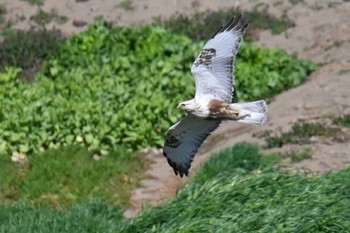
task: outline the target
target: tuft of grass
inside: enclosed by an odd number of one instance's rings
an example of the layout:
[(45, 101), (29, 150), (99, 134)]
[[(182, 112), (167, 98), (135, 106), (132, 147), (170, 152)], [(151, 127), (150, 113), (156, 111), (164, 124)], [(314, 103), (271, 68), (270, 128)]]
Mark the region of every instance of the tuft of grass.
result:
[(0, 4), (0, 22), (1, 24), (4, 20), (4, 17), (7, 12), (7, 10), (4, 4)]
[(130, 11), (134, 10), (135, 6), (134, 6), (132, 1), (130, 0), (125, 0), (121, 2), (118, 6), (123, 9), (129, 11)]
[(289, 1), (292, 5), (296, 5), (300, 3), (303, 3), (305, 1), (301, 0), (289, 0)]
[(67, 22), (68, 21), (68, 17), (63, 15), (55, 15), (54, 20), (53, 18), (54, 22), (56, 22), (58, 24), (63, 24)]
[[(159, 24), (178, 34), (183, 34), (196, 41), (207, 40), (208, 36), (216, 32), (219, 26), (225, 24), (232, 16), (243, 14), (241, 11), (235, 8), (213, 12), (205, 12), (197, 13), (193, 16), (179, 15), (173, 17), (168, 20), (162, 21), (160, 18), (156, 19), (155, 24)], [(250, 41), (255, 36), (256, 30), (271, 30), (273, 34), (279, 34), (295, 24), (286, 18), (278, 19), (266, 13), (255, 11), (251, 12), (244, 12), (244, 13), (244, 18), (249, 24), (249, 29), (246, 33), (245, 40)]]
[(287, 157), (290, 157), (291, 162), (294, 163), (300, 162), (307, 159), (311, 159), (312, 157), (312, 149), (310, 148), (303, 148), (297, 151), (292, 151), (288, 153), (287, 152)]
[(65, 40), (65, 39), (59, 30), (51, 30), (32, 28), (28, 31), (14, 30), (6, 31), (3, 35), (3, 40), (0, 44), (0, 51), (2, 58), (0, 61), (0, 71), (3, 71), (5, 67), (10, 66), (22, 68), (23, 79), (30, 80), (34, 79), (34, 74), (41, 68), (41, 64), (44, 60), (58, 52), (58, 48)]
[(36, 204), (55, 206), (69, 206), (81, 200), (97, 197), (102, 198), (110, 203), (125, 205), (128, 204), (130, 192), (137, 184), (143, 173), (146, 166), (144, 161), (139, 158), (141, 157), (131, 155), (127, 150), (121, 148), (105, 156), (99, 156), (99, 160), (93, 159), (93, 154), (83, 147), (77, 146), (70, 146), (54, 150), (49, 150), (43, 153), (33, 155), (29, 157), (29, 163), (23, 165), (14, 163), (10, 160), (8, 156), (0, 156), (0, 176), (2, 181), (0, 183), (0, 202), (13, 202), (21, 199)]
[(333, 137), (336, 133), (330, 129), (326, 128), (324, 125), (317, 123), (306, 123), (304, 124), (297, 124), (293, 125), (291, 131), (286, 133), (281, 133), (281, 135), (279, 136), (267, 136), (266, 140), (267, 146), (267, 148), (281, 147), (286, 144), (306, 144), (310, 143), (310, 137), (314, 136), (329, 137)]
[(31, 5), (35, 5), (42, 6), (44, 4), (44, 0), (25, 0), (23, 1), (28, 1)]
[(345, 116), (338, 117), (334, 119), (333, 118), (333, 123), (337, 125), (346, 127), (350, 128), (350, 115), (343, 115)]
[(32, 20), (39, 25), (43, 25), (47, 24), (51, 22), (53, 18), (53, 14), (47, 12), (42, 10), (43, 9), (39, 9), (39, 10), (36, 14), (31, 17), (31, 21)]
[(43, 11), (42, 9), (39, 9), (38, 13), (30, 18), (37, 24), (41, 26), (43, 26), (53, 21), (59, 24), (62, 24), (67, 22), (68, 21), (68, 17), (62, 15), (58, 15), (55, 13)]

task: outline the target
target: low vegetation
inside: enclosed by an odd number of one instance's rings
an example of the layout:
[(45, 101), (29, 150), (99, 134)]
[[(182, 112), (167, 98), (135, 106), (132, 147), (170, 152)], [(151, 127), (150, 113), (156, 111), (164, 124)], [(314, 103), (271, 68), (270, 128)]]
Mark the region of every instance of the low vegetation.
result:
[[(265, 158), (260, 154), (257, 147), (247, 144), (238, 144), (232, 148), (212, 157), (189, 185), (172, 201), (161, 207), (151, 208), (145, 211), (138, 217), (132, 220), (131, 224), (126, 228), (125, 232), (347, 232), (350, 228), (350, 223), (348, 211), (350, 204), (347, 197), (349, 190), (350, 169), (338, 173), (306, 178), (298, 174), (287, 173), (276, 171), (271, 164), (275, 157)], [(213, 169), (212, 175), (207, 174)]]
[(330, 129), (319, 123), (305, 123), (303, 124), (296, 124), (292, 126), (292, 128), (289, 132), (283, 133), (277, 136), (273, 136), (267, 135), (266, 139), (267, 147), (268, 148), (281, 147), (286, 144), (308, 144), (310, 143), (310, 139), (312, 136), (316, 136), (329, 138), (335, 136), (336, 133), (334, 129)]
[(125, 0), (121, 2), (120, 3), (118, 6), (123, 9), (126, 10), (131, 11), (133, 10), (135, 6), (134, 6), (132, 1), (130, 0)]
[[(1, 55), (0, 66), (0, 71), (4, 72), (5, 67), (15, 67), (19, 68), (23, 71), (27, 71), (31, 69), (35, 68), (35, 66), (42, 63), (42, 62), (50, 57), (55, 55), (58, 51), (59, 46), (65, 41), (65, 39), (60, 31), (56, 30), (49, 30), (34, 28), (29, 29), (31, 30), (25, 31), (17, 30), (13, 29), (2, 32), (3, 39), (0, 43), (0, 51)], [(35, 74), (39, 69), (38, 67), (32, 75), (32, 79)]]
[(0, 233), (26, 233), (30, 232), (41, 233), (64, 232), (87, 232), (91, 233), (98, 232), (111, 233), (120, 232), (120, 226), (122, 221), (122, 209), (118, 206), (111, 205), (99, 200), (91, 200), (89, 201), (81, 202), (63, 211), (46, 207), (34, 207), (27, 203), (21, 202), (17, 203), (14, 205), (0, 205)]
[(93, 154), (86, 149), (80, 146), (70, 146), (56, 150), (49, 150), (43, 153), (33, 154), (28, 161), (24, 160), (20, 163), (12, 163), (10, 156), (0, 156), (0, 203), (11, 203), (15, 201), (21, 200), (38, 206), (42, 205), (59, 207), (68, 206), (81, 201), (99, 197), (111, 204), (119, 204), (122, 206), (127, 206), (129, 202), (129, 197), (131, 189), (135, 187), (140, 177), (142, 177), (143, 171), (146, 164), (139, 156), (131, 155), (125, 148), (119, 148), (107, 155), (99, 156)]
[(178, 194), (176, 198), (162, 206), (149, 208), (143, 211), (140, 216), (128, 221), (122, 219), (120, 208), (111, 206), (101, 201), (85, 202), (74, 206), (63, 212), (47, 208), (32, 208), (26, 204), (6, 205), (1, 206), (0, 217), (1, 223), (0, 232), (57, 232), (61, 231), (80, 232), (223, 232), (348, 232), (350, 228), (349, 202), (350, 188), (350, 170), (346, 169), (340, 172), (314, 176), (307, 178), (295, 173), (289, 173), (278, 171), (274, 166), (277, 157), (261, 155), (257, 146), (246, 144), (238, 144), (232, 148), (221, 152), (211, 158), (188, 185)]
[(68, 18), (67, 17), (62, 15), (58, 15), (55, 13), (43, 11), (42, 9), (38, 9), (40, 10), (36, 14), (31, 17), (31, 21), (32, 20), (37, 24), (41, 26), (43, 26), (53, 21), (57, 23), (57, 24), (61, 24), (67, 22), (68, 20)]
[[(149, 26), (137, 29), (127, 28), (110, 28), (108, 24), (100, 21), (93, 25), (85, 32), (68, 40), (46, 61), (43, 72), (36, 75), (36, 82), (31, 85), (21, 82), (18, 78), (22, 70), (16, 66), (7, 66), (5, 72), (0, 74), (0, 103), (3, 110), (0, 116), (0, 131), (3, 136), (0, 140), (0, 150), (9, 154), (15, 152), (29, 154), (47, 149), (76, 144), (80, 144), (99, 154), (102, 149), (108, 151), (123, 144), (127, 149), (134, 150), (151, 146), (162, 146), (165, 131), (182, 116), (183, 112), (176, 110), (176, 104), (183, 99), (190, 98), (194, 93), (195, 85), (190, 73), (190, 68), (195, 58), (202, 47), (204, 42), (193, 43), (188, 37), (173, 34), (160, 27)], [(301, 83), (316, 67), (311, 63), (297, 60), (280, 50), (263, 49), (243, 42), (236, 61), (237, 90), (236, 95), (239, 100), (248, 100), (268, 97)], [(20, 53), (9, 55), (15, 64)], [(2, 45), (9, 51), (18, 49)], [(43, 48), (43, 54), (39, 56), (45, 57), (45, 48)], [(33, 46), (38, 46), (33, 40)]]
[(44, 0), (23, 0), (28, 2), (32, 5), (36, 5), (41, 6), (44, 4)]
[(286, 154), (288, 155), (285, 156), (290, 157), (290, 161), (293, 163), (296, 163), (307, 159), (311, 159), (312, 157), (312, 153), (313, 153), (311, 148), (305, 147), (307, 148), (302, 148), (298, 150), (293, 150)]
[[(346, 179), (346, 172), (331, 176), (307, 179), (297, 175), (281, 173), (273, 167), (279, 156), (262, 156), (255, 145), (241, 144), (223, 152), (207, 163), (189, 185), (172, 201), (161, 207), (146, 210), (139, 217), (129, 221), (122, 219), (122, 208), (127, 205), (130, 191), (137, 183), (146, 165), (142, 159), (134, 156), (134, 151), (147, 147), (162, 146), (164, 135), (169, 126), (177, 121), (184, 113), (176, 110), (177, 102), (193, 96), (195, 85), (190, 73), (190, 67), (210, 34), (217, 30), (219, 23), (215, 23), (199, 36), (191, 35), (186, 28), (201, 28), (198, 23), (204, 19), (197, 15), (194, 21), (187, 21), (191, 26), (177, 29), (168, 21), (166, 25), (170, 30), (154, 25), (141, 28), (111, 28), (107, 22), (98, 21), (85, 32), (67, 40), (58, 32), (33, 29), (26, 33), (9, 29), (0, 45), (0, 51), (3, 55), (0, 66), (0, 152), (0, 203), (0, 232), (153, 232), (248, 231), (254, 228), (264, 232), (274, 229), (298, 229), (306, 224), (306, 219), (314, 218), (314, 213), (308, 214), (302, 205), (299, 213), (298, 204), (310, 202), (308, 209), (318, 214), (314, 225), (309, 224), (307, 230), (328, 228), (337, 231), (349, 226), (343, 215), (349, 204), (345, 201), (337, 205), (348, 189), (336, 179)], [(315, 65), (292, 57), (280, 50), (263, 49), (249, 43), (242, 43), (236, 62), (236, 100), (242, 101), (270, 97), (303, 82), (308, 75), (316, 69)], [(338, 190), (325, 200), (324, 191), (333, 187)], [(10, 155), (28, 159), (21, 163), (12, 163)], [(211, 16), (226, 20), (232, 16), (231, 12)], [(339, 214), (337, 224), (331, 225), (331, 212)], [(327, 201), (334, 199), (336, 204), (324, 211), (322, 204), (330, 205)], [(282, 20), (279, 29), (272, 29), (278, 32), (291, 24)], [(39, 5), (41, 0), (28, 0)], [(309, 193), (309, 186), (315, 191)]]
[(350, 128), (350, 115), (345, 115), (343, 116), (337, 117), (333, 119), (333, 123), (337, 125), (342, 126), (349, 128)]
[(266, 13), (258, 11), (243, 12), (236, 8), (231, 8), (231, 9), (213, 12), (205, 12), (197, 13), (192, 16), (182, 15), (178, 15), (166, 20), (157, 19), (155, 24), (160, 25), (168, 29), (177, 34), (183, 34), (189, 37), (195, 41), (207, 40), (209, 36), (214, 34), (218, 30), (218, 26), (225, 23), (234, 16), (244, 14), (244, 18), (249, 24), (249, 30), (247, 30), (244, 40), (251, 41), (256, 35), (257, 30), (271, 30), (273, 34), (279, 34), (290, 27), (294, 26), (294, 23), (286, 18), (277, 18)]
[(0, 24), (4, 23), (2, 22), (5, 21), (5, 15), (7, 14), (7, 10), (4, 4), (0, 4)]

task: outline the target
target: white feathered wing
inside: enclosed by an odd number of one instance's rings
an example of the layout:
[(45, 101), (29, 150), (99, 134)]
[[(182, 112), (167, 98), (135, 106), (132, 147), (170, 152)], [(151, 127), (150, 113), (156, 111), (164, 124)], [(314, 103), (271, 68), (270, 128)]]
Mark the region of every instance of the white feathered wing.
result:
[[(240, 16), (230, 20), (226, 25), (221, 27), (209, 41), (205, 45), (195, 61), (191, 70), (195, 80), (196, 86), (196, 90), (195, 99), (204, 104), (211, 99), (216, 99), (221, 100), (227, 103), (231, 103), (233, 90), (234, 78), (234, 62), (236, 54), (238, 50), (241, 39), (247, 27), (247, 24), (240, 24)], [(188, 174), (194, 156), (200, 146), (210, 133), (220, 125), (221, 120), (204, 119), (189, 114), (170, 128), (167, 134), (163, 150), (163, 154), (167, 158), (169, 165), (173, 168), (176, 175), (180, 174), (181, 177)]]

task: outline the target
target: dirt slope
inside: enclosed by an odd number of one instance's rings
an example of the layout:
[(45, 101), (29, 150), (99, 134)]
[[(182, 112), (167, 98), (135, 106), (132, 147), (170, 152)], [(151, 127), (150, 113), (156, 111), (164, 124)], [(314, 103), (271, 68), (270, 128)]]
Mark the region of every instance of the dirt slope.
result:
[[(282, 48), (291, 54), (296, 54), (299, 58), (311, 60), (322, 65), (321, 69), (312, 75), (305, 84), (278, 95), (269, 105), (269, 118), (267, 124), (263, 127), (235, 124), (231, 122), (224, 123), (210, 138), (195, 158), (191, 172), (192, 176), (201, 163), (206, 160), (212, 152), (231, 146), (235, 143), (245, 141), (264, 144), (264, 139), (252, 137), (252, 133), (259, 133), (267, 130), (275, 132), (288, 130), (294, 122), (320, 122), (324, 124), (330, 124), (324, 116), (338, 116), (350, 113), (350, 2), (339, 0), (330, 1), (326, 0), (279, 0), (271, 1), (267, 0), (237, 1), (223, 0), (219, 1), (155, 0), (124, 1), (116, 0), (97, 0), (81, 1), (63, 0), (59, 1), (45, 0), (41, 9), (61, 16), (68, 16), (68, 21), (64, 23), (51, 22), (48, 26), (60, 28), (65, 34), (70, 35), (85, 30), (87, 26), (76, 27), (72, 23), (78, 21), (92, 23), (95, 17), (101, 16), (117, 25), (143, 24), (152, 21), (155, 16), (165, 18), (178, 13), (192, 14), (197, 11), (214, 10), (232, 7), (239, 7), (244, 10), (250, 10), (255, 9), (264, 10), (276, 16), (286, 16), (294, 22), (296, 26), (279, 35), (273, 35), (268, 31), (261, 32), (257, 43), (264, 47)], [(150, 150), (143, 153), (154, 162), (149, 171), (149, 179), (142, 181), (143, 187), (134, 190), (131, 199), (132, 208), (125, 212), (125, 216), (130, 217), (135, 216), (145, 204), (158, 204), (174, 196), (177, 191), (187, 182), (189, 178), (181, 179), (175, 176), (159, 150)], [(310, 146), (313, 151), (313, 158), (292, 165), (287, 161), (283, 162), (289, 169), (303, 167), (315, 172), (322, 172), (342, 169), (350, 163), (350, 143), (346, 139), (349, 134), (348, 130), (341, 128), (341, 133), (346, 140), (335, 141), (315, 138)], [(2, 0), (1, 2), (7, 9), (6, 19), (11, 21), (14, 27), (28, 29), (33, 23), (32, 16), (38, 12), (39, 7), (30, 5), (27, 1), (13, 0)], [(284, 151), (292, 150), (291, 146), (286, 146), (280, 150)]]
[[(281, 35), (272, 35), (267, 31), (261, 32), (260, 37), (257, 43), (264, 47), (277, 47), (285, 49), (289, 54), (295, 54), (302, 59), (307, 59), (323, 65), (320, 70), (312, 75), (305, 84), (278, 95), (269, 105), (269, 119), (266, 125), (262, 127), (257, 127), (226, 122), (211, 136), (213, 142), (208, 142), (196, 157), (193, 164), (192, 173), (214, 151), (231, 146), (235, 143), (245, 141), (264, 144), (264, 140), (252, 137), (252, 133), (258, 133), (266, 130), (277, 131), (287, 131), (295, 122), (319, 122), (327, 124), (330, 122), (323, 116), (338, 116), (350, 113), (350, 20), (350, 3), (335, 4), (331, 8), (325, 0), (323, 4), (318, 1), (317, 5), (300, 3), (294, 6), (289, 4), (279, 5), (278, 9), (271, 7), (271, 12), (277, 14), (287, 9), (287, 16), (294, 21), (296, 25)], [(131, 198), (131, 203), (135, 206), (124, 214), (129, 217), (134, 216), (144, 204), (157, 204), (173, 196), (176, 192), (188, 179), (181, 179), (174, 176), (170, 168), (167, 169), (166, 160), (159, 154), (152, 157), (155, 162), (149, 173), (153, 179), (148, 180), (145, 186), (136, 190)], [(314, 172), (322, 172), (342, 169), (350, 163), (350, 142), (336, 142), (317, 138), (310, 146), (314, 154), (312, 158), (292, 165), (288, 160), (281, 162), (290, 169), (297, 168), (304, 168)], [(297, 150), (297, 146), (285, 146), (280, 150), (284, 151)], [(250, 6), (246, 6), (240, 5), (244, 9), (250, 9)], [(344, 129), (344, 135), (349, 135), (348, 130)], [(156, 187), (151, 184), (157, 182)]]

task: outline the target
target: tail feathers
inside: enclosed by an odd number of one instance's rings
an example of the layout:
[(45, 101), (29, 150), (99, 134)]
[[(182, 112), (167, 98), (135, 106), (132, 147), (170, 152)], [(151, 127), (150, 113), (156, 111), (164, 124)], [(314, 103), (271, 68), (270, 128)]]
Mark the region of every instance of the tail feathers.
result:
[(239, 114), (236, 121), (250, 124), (254, 124), (261, 125), (265, 123), (267, 118), (267, 113), (268, 109), (265, 101), (264, 100), (261, 100), (252, 102), (244, 103), (239, 103), (231, 104), (230, 108), (231, 107), (234, 110), (238, 110)]

